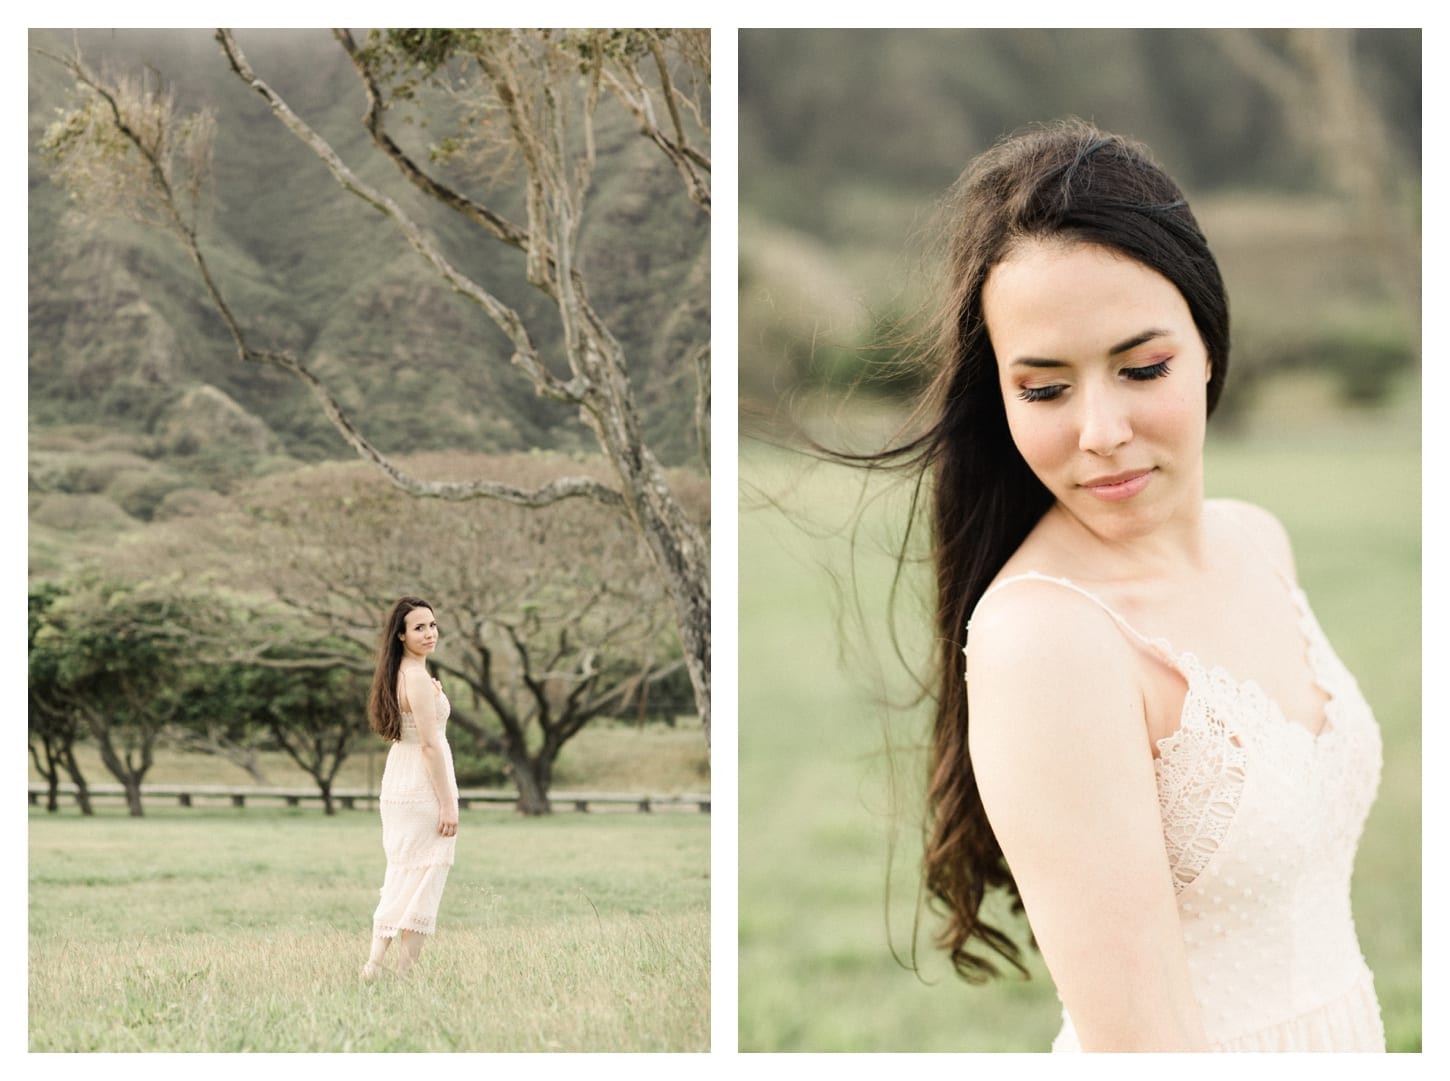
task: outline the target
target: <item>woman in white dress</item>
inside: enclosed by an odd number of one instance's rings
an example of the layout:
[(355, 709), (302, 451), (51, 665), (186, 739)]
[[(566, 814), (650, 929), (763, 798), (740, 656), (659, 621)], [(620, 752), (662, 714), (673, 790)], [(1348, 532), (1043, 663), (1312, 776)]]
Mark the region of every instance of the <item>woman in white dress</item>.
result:
[(1020, 948), (979, 913), (986, 892), (1003, 888), (1024, 911), (1065, 1010), (1055, 1050), (1384, 1050), (1378, 1005), (1349, 911), (1353, 854), (1380, 775), (1379, 731), (1353, 680), (1334, 656), (1296, 584), (1290, 544), (1280, 524), (1262, 508), (1204, 497), (1204, 428), (1228, 374), (1228, 306), (1218, 267), (1180, 190), (1140, 145), (1068, 121), (1006, 139), (972, 163), (955, 190), (948, 288), (934, 351), (939, 369), (909, 439), (868, 460), (925, 475), (936, 583), (936, 699), (923, 879), (946, 921), (938, 940), (965, 979), (991, 978), (1001, 959), (1020, 967)]
[(406, 974), (417, 960), (425, 936), (433, 933), (440, 900), (453, 859), (458, 823), (458, 796), (453, 761), (445, 730), (450, 706), (439, 682), (430, 677), (425, 661), (437, 646), (438, 627), (431, 605), (416, 597), (401, 597), (392, 607), (385, 622), (368, 708), (370, 728), (392, 743), (380, 787), (380, 804), (387, 869), (374, 919), (370, 954), (361, 971), (363, 980), (373, 981), (381, 974), (383, 957), (394, 937), (399, 938), (398, 974)]

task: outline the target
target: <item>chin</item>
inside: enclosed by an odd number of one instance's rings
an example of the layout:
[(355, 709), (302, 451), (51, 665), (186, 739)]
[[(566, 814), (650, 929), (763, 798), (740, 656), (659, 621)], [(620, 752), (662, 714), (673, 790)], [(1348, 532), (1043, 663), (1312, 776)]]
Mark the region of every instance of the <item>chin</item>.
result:
[(1140, 503), (1133, 501), (1122, 503), (1104, 503), (1085, 493), (1078, 493), (1076, 499), (1065, 507), (1069, 514), (1092, 533), (1107, 541), (1120, 542), (1135, 540), (1151, 533), (1163, 524), (1164, 517), (1160, 508), (1151, 503)]

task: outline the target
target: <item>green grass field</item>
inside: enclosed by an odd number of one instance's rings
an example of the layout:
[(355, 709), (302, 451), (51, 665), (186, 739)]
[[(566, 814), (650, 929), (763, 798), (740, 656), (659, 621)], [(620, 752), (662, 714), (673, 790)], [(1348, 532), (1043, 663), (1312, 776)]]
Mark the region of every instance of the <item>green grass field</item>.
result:
[[(890, 565), (881, 524), (901, 521), (903, 500), (896, 494), (868, 506), (852, 572), (845, 526), (860, 506), (860, 478), (747, 445), (741, 456), (740, 615), (739, 1037), (741, 1050), (939, 1051), (1046, 1050), (1060, 1022), (1050, 979), (1033, 953), (1032, 980), (1006, 979), (980, 989), (957, 980), (931, 942), (937, 923), (917, 902), (923, 713), (888, 710), (881, 699), (908, 691), (880, 626)], [(1277, 512), (1294, 538), (1300, 578), (1327, 633), (1374, 707), (1384, 735), (1386, 760), (1380, 793), (1358, 853), (1353, 905), (1363, 950), (1374, 972), (1391, 1051), (1421, 1048), (1420, 592), (1420, 468), (1418, 411), (1408, 400), (1381, 417), (1319, 416), (1300, 425), (1291, 387), (1283, 400), (1269, 398), (1242, 438), (1209, 438), (1208, 493), (1252, 500)], [(906, 656), (919, 656), (926, 621), (906, 605), (900, 629)], [(920, 915), (916, 974), (892, 957), (911, 958), (913, 921)]]
[(539, 819), (466, 811), (436, 933), (410, 977), (363, 986), (358, 979), (384, 866), (377, 815), (357, 811), (328, 818), (313, 810), (155, 809), (139, 820), (109, 808), (92, 818), (30, 810), (29, 1050), (39, 1051), (703, 1051), (710, 1045), (709, 816), (690, 814), (560, 815)]

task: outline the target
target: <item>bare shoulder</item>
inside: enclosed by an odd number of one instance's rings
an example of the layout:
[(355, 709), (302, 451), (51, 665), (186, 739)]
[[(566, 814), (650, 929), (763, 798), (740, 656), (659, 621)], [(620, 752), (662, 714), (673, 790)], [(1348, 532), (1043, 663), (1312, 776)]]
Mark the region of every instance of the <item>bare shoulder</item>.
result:
[(1061, 645), (1085, 631), (1113, 625), (1112, 617), (1079, 589), (1060, 580), (1053, 580), (1033, 575), (1001, 581), (986, 593), (971, 616), (969, 659), (976, 659), (984, 649), (1007, 655), (1025, 649), (1037, 650), (1046, 645)]
[[(1060, 670), (1129, 660), (1132, 649), (1107, 611), (1083, 592), (1059, 582), (1025, 577), (992, 591), (978, 604), (970, 624), (968, 663), (969, 680), (989, 677), (996, 671), (1038, 670), (1045, 662)], [(1115, 669), (1124, 664), (1111, 663)]]
[(1016, 581), (984, 598), (973, 615), (968, 642), (967, 668), (972, 751), (986, 753), (999, 735), (1020, 747), (1035, 735), (1056, 746), (1093, 734), (1104, 724), (1125, 725), (1125, 731), (1142, 733), (1142, 697), (1134, 646), (1105, 610), (1084, 594), (1055, 582), (1029, 579)]
[(416, 711), (420, 705), (425, 706), (432, 701), (432, 682), (425, 668), (418, 666), (412, 666), (402, 669), (401, 687), (403, 701), (399, 703), (408, 711)]
[(1222, 498), (1206, 501), (1206, 508), (1254, 542), (1274, 564), (1275, 568), (1288, 575), (1292, 581), (1295, 576), (1295, 565), (1290, 538), (1285, 528), (1273, 513), (1257, 505), (1242, 500)]

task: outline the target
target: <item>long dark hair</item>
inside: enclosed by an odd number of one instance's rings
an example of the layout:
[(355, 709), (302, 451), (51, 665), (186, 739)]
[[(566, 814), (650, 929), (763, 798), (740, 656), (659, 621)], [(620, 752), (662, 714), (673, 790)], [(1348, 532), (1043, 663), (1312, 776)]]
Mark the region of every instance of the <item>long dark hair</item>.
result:
[(430, 603), (417, 597), (403, 596), (393, 604), (384, 622), (375, 669), (368, 700), (368, 716), (370, 729), (389, 741), (396, 742), (401, 738), (401, 711), (397, 696), (397, 678), (404, 651), (401, 635), (405, 632), (406, 618), (411, 611), (420, 608), (433, 609)]
[(937, 369), (911, 424), (921, 434), (859, 461), (905, 468), (928, 481), (932, 561), (935, 571), (934, 727), (931, 742), (923, 864), (923, 886), (947, 920), (937, 940), (962, 978), (979, 983), (999, 973), (993, 960), (968, 951), (982, 944), (1025, 973), (1019, 948), (1009, 936), (980, 920), (979, 909), (987, 890), (1005, 888), (1020, 913), (1020, 896), (983, 809), (968, 752), (968, 711), (963, 650), (969, 618), (988, 586), (1052, 503), (1052, 497), (1028, 467), (1010, 436), (993, 352), (982, 311), (982, 292), (990, 270), (1026, 241), (1053, 237), (1112, 249), (1158, 272), (1175, 285), (1186, 301), (1212, 366), (1206, 394), (1209, 414), (1217, 404), (1228, 368), (1229, 336), (1227, 300), (1218, 267), (1179, 188), (1140, 144), (1070, 119), (1008, 137), (975, 159), (952, 190), (946, 207), (950, 222), (946, 293), (927, 345)]

